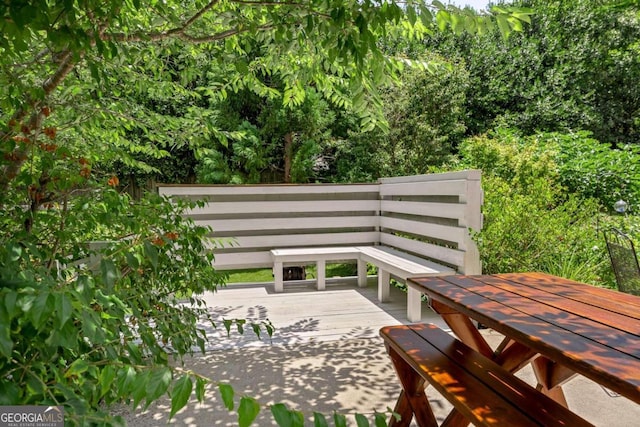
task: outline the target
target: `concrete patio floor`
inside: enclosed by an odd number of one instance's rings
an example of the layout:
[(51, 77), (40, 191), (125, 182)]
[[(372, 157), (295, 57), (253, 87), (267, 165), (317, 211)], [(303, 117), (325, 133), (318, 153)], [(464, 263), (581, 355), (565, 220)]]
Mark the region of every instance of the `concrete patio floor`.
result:
[[(253, 284), (232, 284), (216, 293), (203, 296), (216, 319), (245, 318), (250, 321), (258, 322), (269, 319), (276, 328), (272, 341), (265, 335), (259, 340), (249, 327), (243, 336), (233, 332), (229, 338), (223, 327), (208, 330), (211, 342), (205, 354), (186, 359), (184, 366), (214, 381), (232, 384), (238, 396), (246, 395), (257, 399), (263, 407), (253, 426), (276, 426), (267, 406), (274, 403), (285, 403), (289, 408), (302, 411), (308, 420), (312, 419), (314, 411), (324, 414), (328, 420), (334, 411), (347, 415), (348, 425), (356, 425), (353, 415), (357, 412), (367, 415), (373, 421), (373, 414), (393, 407), (400, 388), (378, 332), (381, 326), (406, 323), (406, 295), (398, 289), (393, 289), (390, 302), (378, 303), (376, 295), (376, 283), (373, 277), (366, 288), (360, 288), (350, 279), (328, 280), (326, 291), (316, 291), (311, 281), (286, 282), (284, 293), (274, 294), (273, 283)], [(608, 427), (628, 427), (640, 425), (640, 406), (622, 397), (618, 397), (585, 378), (579, 377), (566, 384), (565, 389), (570, 408), (597, 426)], [(170, 403), (168, 399), (157, 402), (145, 411), (122, 411), (130, 426), (139, 427), (171, 425), (186, 426), (237, 426), (237, 413), (226, 411), (214, 385), (208, 388), (204, 405), (193, 401), (172, 419), (168, 419)], [(443, 420), (451, 406), (432, 389), (428, 387), (427, 392), (439, 420)], [(422, 320), (446, 328), (442, 321), (424, 305)], [(491, 330), (483, 330), (491, 342), (497, 344), (502, 336)], [(534, 375), (526, 369), (520, 374), (526, 381), (532, 381)]]

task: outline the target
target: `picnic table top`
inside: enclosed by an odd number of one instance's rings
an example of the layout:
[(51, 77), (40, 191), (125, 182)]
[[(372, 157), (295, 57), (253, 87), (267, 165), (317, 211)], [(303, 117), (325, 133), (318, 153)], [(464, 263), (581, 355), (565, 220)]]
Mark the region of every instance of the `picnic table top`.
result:
[(426, 294), (433, 304), (439, 304), (477, 321), (534, 350), (541, 355), (570, 371), (580, 374), (640, 404), (640, 297), (601, 288), (541, 273), (512, 273), (505, 274), (469, 276), (458, 275), (438, 277), (422, 277), (409, 279), (408, 284)]

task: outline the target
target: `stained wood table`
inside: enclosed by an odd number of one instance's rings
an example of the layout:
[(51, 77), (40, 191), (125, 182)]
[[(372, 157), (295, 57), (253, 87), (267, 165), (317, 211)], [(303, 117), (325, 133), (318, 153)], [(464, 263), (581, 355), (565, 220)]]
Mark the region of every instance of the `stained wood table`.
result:
[[(558, 402), (568, 406), (561, 387), (578, 373), (640, 405), (640, 297), (600, 288), (541, 273), (514, 273), (497, 275), (425, 277), (408, 279), (408, 285), (428, 296), (430, 306), (442, 317), (459, 339), (477, 351), (489, 357), (509, 371), (514, 372), (531, 363), (538, 382), (538, 389)], [(505, 338), (495, 351), (487, 343), (476, 327), (472, 319), (502, 334)]]

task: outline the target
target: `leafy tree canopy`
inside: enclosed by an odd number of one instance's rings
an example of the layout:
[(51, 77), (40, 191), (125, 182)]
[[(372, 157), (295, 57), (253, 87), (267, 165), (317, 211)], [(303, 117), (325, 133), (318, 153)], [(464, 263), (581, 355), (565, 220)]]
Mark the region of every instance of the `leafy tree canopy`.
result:
[[(45, 120), (52, 110), (58, 111), (58, 120), (46, 120), (50, 134), (62, 127), (73, 129), (84, 143), (108, 139), (114, 156), (122, 156), (127, 150), (152, 152), (162, 146), (190, 142), (212, 135), (218, 136), (212, 113), (205, 108), (208, 100), (223, 97), (229, 92), (246, 88), (266, 96), (275, 96), (277, 92), (258, 77), (277, 73), (282, 82), (282, 98), (285, 105), (299, 105), (304, 98), (305, 87), (311, 85), (334, 102), (353, 105), (359, 112), (363, 126), (370, 128), (380, 122), (375, 93), (377, 84), (395, 75), (406, 59), (383, 55), (377, 45), (379, 39), (393, 34), (414, 37), (440, 28), (467, 29), (482, 32), (495, 21), (506, 32), (528, 18), (528, 11), (499, 9), (497, 21), (433, 2), (429, 5), (411, 1), (407, 3), (343, 0), (321, 1), (180, 1), (92, 0), (79, 2), (32, 0), (4, 3), (0, 7), (0, 53), (3, 57), (0, 76), (0, 139), (4, 156), (0, 186), (3, 190), (18, 174), (28, 151), (25, 143), (39, 138)], [(190, 106), (179, 118), (165, 121), (158, 110), (146, 111), (130, 100), (138, 96), (165, 103), (167, 99)], [(216, 80), (200, 86), (199, 78), (212, 70), (214, 66), (226, 71)], [(249, 56), (256, 45), (261, 47), (261, 55)], [(145, 142), (140, 144), (139, 133), (145, 134)]]

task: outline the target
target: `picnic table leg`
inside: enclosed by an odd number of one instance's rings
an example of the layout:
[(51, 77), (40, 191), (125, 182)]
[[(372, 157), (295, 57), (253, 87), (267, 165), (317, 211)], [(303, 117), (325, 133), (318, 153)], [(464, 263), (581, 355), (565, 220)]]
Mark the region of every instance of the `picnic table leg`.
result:
[(495, 352), (490, 346), (468, 317), (436, 301), (430, 301), (431, 306), (443, 319), (459, 339), (476, 351), (493, 360), (510, 372), (517, 372), (529, 363), (537, 354), (537, 352), (514, 341), (507, 340), (502, 343)]
[(403, 389), (394, 408), (394, 412), (400, 415), (400, 421), (392, 416), (388, 427), (409, 427), (413, 416), (415, 416), (418, 427), (438, 427), (437, 422), (425, 393), (425, 380), (416, 373), (411, 366), (406, 363), (391, 347), (387, 346), (387, 350)]
[(320, 290), (325, 290), (326, 286), (326, 261), (324, 260), (319, 260), (316, 262), (317, 278), (317, 289)]
[(275, 292), (283, 292), (283, 263), (281, 262), (274, 262), (273, 272), (274, 278)]

